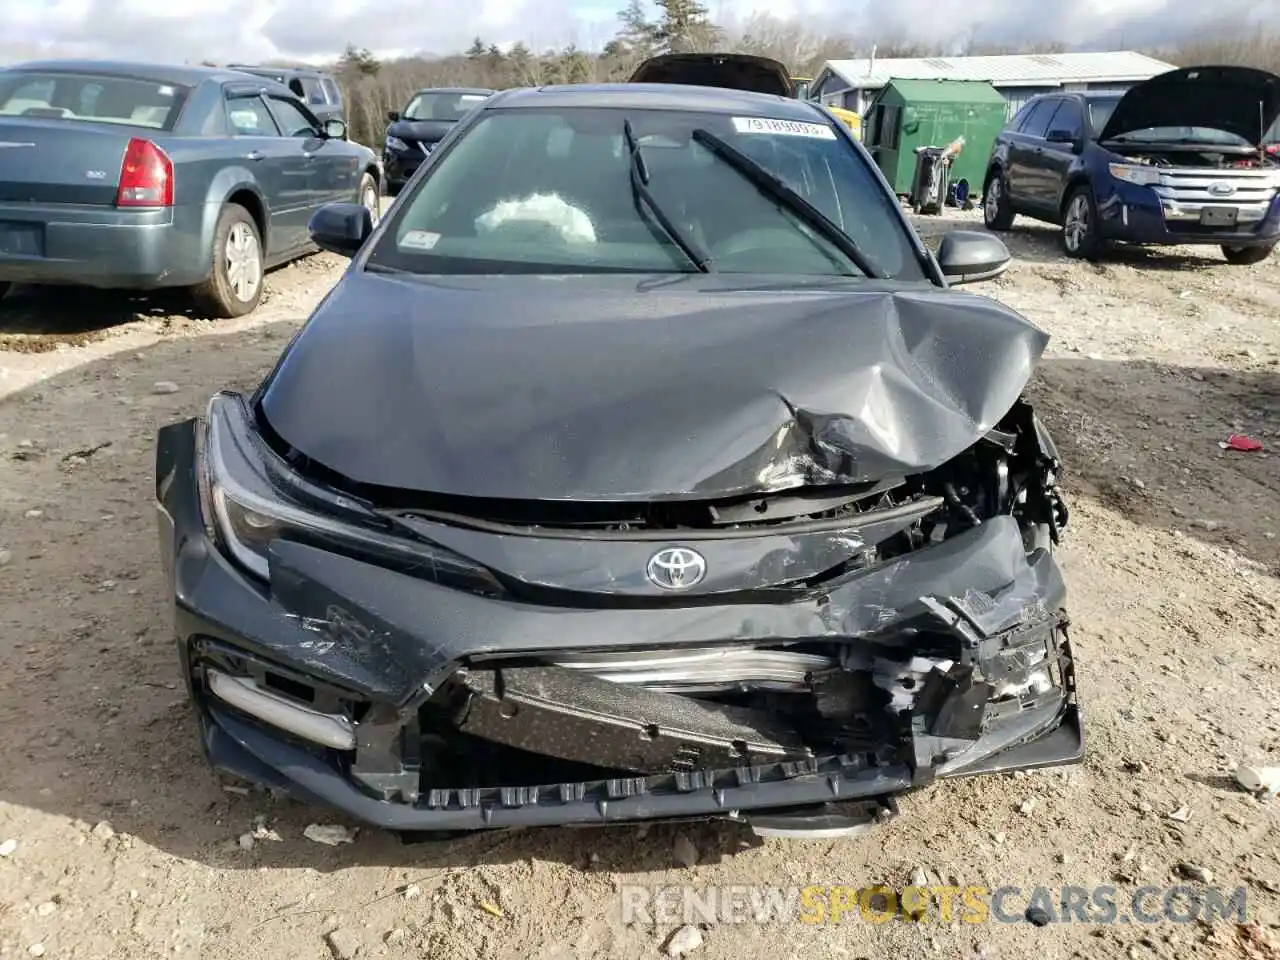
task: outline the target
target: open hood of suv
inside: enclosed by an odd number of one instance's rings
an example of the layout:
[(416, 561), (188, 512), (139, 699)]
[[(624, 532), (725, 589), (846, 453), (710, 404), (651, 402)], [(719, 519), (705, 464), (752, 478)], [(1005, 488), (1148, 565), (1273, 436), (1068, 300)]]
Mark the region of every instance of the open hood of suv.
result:
[(1198, 66), (1173, 70), (1136, 85), (1121, 98), (1099, 136), (1104, 141), (1129, 133), (1156, 127), (1200, 127), (1232, 133), (1257, 146), (1280, 115), (1280, 76), (1259, 69), (1231, 66)]
[(662, 83), (717, 87), (792, 97), (793, 88), (788, 69), (780, 62), (767, 57), (741, 54), (709, 53), (687, 53), (657, 56), (644, 61), (631, 76), (630, 83)]

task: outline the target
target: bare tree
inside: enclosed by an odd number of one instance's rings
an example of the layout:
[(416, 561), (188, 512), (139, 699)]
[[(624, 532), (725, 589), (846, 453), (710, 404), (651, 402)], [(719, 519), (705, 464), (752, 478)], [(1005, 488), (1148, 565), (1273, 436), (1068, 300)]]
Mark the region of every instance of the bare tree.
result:
[[(668, 50), (718, 50), (766, 55), (782, 62), (796, 75), (814, 76), (827, 60), (869, 55), (873, 43), (878, 57), (924, 57), (945, 55), (947, 47), (923, 42), (899, 32), (854, 39), (806, 27), (803, 23), (760, 14), (729, 30), (713, 22), (705, 6), (693, 0), (661, 0), (659, 20), (649, 22), (640, 3), (631, 3), (619, 13), (621, 29), (600, 51), (572, 45), (535, 54), (528, 43), (516, 43), (505, 51), (478, 36), (465, 52), (437, 58), (421, 56), (381, 61), (367, 50), (349, 46), (333, 67), (344, 89), (353, 138), (368, 144), (381, 144), (388, 110), (401, 109), (414, 91), (424, 87), (462, 85), (495, 88), (563, 83), (626, 80), (645, 57)], [(1192, 40), (1148, 52), (1176, 64), (1243, 64), (1280, 72), (1280, 33), (1238, 30)], [(1056, 53), (1064, 48), (1057, 42), (1012, 47), (983, 43), (976, 27), (966, 43), (969, 53)]]

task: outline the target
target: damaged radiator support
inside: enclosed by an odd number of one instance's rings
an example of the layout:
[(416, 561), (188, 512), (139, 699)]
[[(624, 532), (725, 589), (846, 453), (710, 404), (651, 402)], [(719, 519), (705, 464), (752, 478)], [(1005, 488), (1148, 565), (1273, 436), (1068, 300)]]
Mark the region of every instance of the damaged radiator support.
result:
[(468, 672), (461, 680), (468, 695), (455, 720), (458, 730), (493, 742), (539, 754), (609, 768), (650, 773), (739, 766), (813, 756), (798, 734), (763, 711), (724, 705), (607, 681), (570, 668), (535, 666)]

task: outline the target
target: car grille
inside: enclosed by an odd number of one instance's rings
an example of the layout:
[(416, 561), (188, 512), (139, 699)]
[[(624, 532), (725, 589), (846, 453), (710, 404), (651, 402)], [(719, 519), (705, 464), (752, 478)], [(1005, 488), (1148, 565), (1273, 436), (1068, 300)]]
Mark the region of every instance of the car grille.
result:
[(1263, 220), (1277, 192), (1277, 175), (1275, 170), (1214, 170), (1169, 168), (1161, 170), (1159, 184), (1152, 187), (1160, 198), (1165, 219), (1176, 221), (1199, 221), (1204, 208), (1236, 208), (1238, 223), (1251, 223)]

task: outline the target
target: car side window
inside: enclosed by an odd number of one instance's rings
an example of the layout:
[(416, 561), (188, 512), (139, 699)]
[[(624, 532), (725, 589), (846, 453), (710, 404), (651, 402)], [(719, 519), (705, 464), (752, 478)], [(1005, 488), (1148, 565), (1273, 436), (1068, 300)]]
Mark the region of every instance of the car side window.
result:
[(1084, 132), (1084, 122), (1083, 113), (1078, 102), (1072, 99), (1065, 99), (1053, 115), (1048, 125), (1048, 131), (1066, 131), (1071, 137), (1078, 139), (1082, 137)]
[(325, 105), (326, 102), (324, 92), (318, 78), (308, 77), (303, 77), (301, 82), (304, 93), (303, 99), (307, 102), (314, 105)]
[(281, 132), (262, 98), (257, 95), (247, 95), (227, 99), (227, 116), (232, 134), (238, 136), (279, 137)]
[(280, 127), (286, 137), (313, 137), (318, 136), (318, 130), (314, 121), (295, 103), (280, 97), (269, 97), (272, 111), (279, 122)]
[(1006, 124), (1004, 129), (1008, 132), (1017, 132), (1030, 114), (1038, 104), (1036, 103), (1024, 103), (1018, 110), (1012, 118)]
[(335, 81), (327, 77), (321, 78), (321, 83), (329, 103), (335, 105), (341, 104), (341, 93)]
[(1039, 101), (1029, 114), (1019, 130), (1022, 135), (1033, 137), (1042, 138), (1046, 136), (1050, 120), (1061, 100), (1054, 98)]

